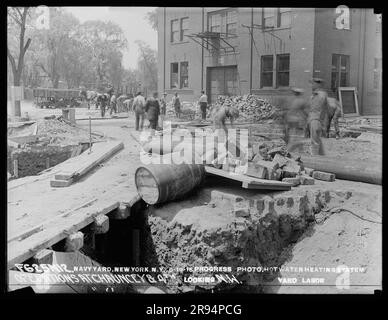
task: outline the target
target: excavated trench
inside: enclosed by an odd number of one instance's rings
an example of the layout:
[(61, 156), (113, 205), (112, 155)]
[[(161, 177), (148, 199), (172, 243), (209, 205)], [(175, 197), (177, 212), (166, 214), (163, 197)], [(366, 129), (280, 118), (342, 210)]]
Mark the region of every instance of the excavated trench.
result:
[[(25, 148), (15, 148), (8, 146), (7, 153), (7, 170), (14, 178), (17, 174), (18, 178), (35, 175), (47, 169), (55, 166), (69, 159), (79, 146), (77, 145), (55, 146), (57, 145), (49, 146), (36, 146), (32, 145)], [(84, 151), (85, 147), (81, 150)]]
[(133, 266), (135, 261), (132, 242), (134, 230), (140, 231), (138, 266), (163, 268), (162, 273), (166, 279), (162, 289), (169, 293), (202, 292), (262, 292), (265, 285), (277, 277), (278, 273), (274, 267), (280, 267), (292, 257), (293, 246), (302, 238), (313, 234), (315, 222), (325, 216), (325, 209), (339, 206), (351, 196), (351, 192), (327, 190), (313, 186), (301, 186), (285, 192), (260, 192), (242, 189), (238, 184), (226, 184), (218, 178), (208, 179), (204, 185), (182, 200), (148, 207), (142, 200), (132, 209), (129, 223), (117, 225), (115, 230), (110, 229), (109, 234), (116, 234), (109, 243), (110, 262)]

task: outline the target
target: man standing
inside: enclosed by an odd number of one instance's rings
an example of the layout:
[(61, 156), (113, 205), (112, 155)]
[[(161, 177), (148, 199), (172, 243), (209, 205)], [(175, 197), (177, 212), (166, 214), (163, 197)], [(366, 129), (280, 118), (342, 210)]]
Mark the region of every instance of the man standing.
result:
[(146, 103), (144, 98), (141, 93), (142, 92), (138, 92), (134, 100), (133, 104), (133, 108), (135, 112), (136, 122), (135, 127), (137, 132), (138, 130), (139, 132), (139, 121), (140, 123), (140, 132), (143, 128), (144, 120), (144, 108)]
[(323, 80), (319, 78), (313, 78), (312, 83), (313, 94), (311, 98), (310, 105), (310, 110), (308, 118), (308, 123), (310, 128), (311, 146), (311, 155), (324, 155), (324, 150), (321, 139), (322, 130), (322, 126), (321, 122), (327, 115), (328, 109), (327, 94), (323, 87)]
[(175, 93), (172, 100), (172, 104), (175, 110), (175, 115), (176, 113), (177, 118), (180, 118), (181, 112), (181, 106), (180, 99), (177, 92), (175, 92)]
[(105, 115), (105, 109), (107, 104), (108, 98), (109, 97), (105, 94), (101, 94), (103, 95), (99, 95), (97, 99), (97, 103), (99, 104), (101, 112), (101, 117), (104, 117)]
[(157, 125), (160, 112), (160, 107), (158, 99), (158, 94), (159, 93), (155, 92), (152, 98), (147, 99), (147, 101), (145, 105), (145, 112), (147, 113), (147, 117), (150, 123), (150, 126), (152, 130), (156, 130)]
[(207, 104), (208, 106), (207, 94), (206, 96), (205, 91), (202, 90), (201, 93), (201, 97), (199, 99), (199, 103), (202, 115), (202, 120), (206, 120)]
[(161, 127), (163, 128), (164, 119), (166, 115), (167, 101), (167, 94), (168, 93), (164, 92), (160, 100), (160, 111)]
[(117, 101), (116, 96), (114, 93), (111, 97), (110, 102), (110, 115), (112, 115), (112, 111), (114, 111), (114, 113), (117, 113)]

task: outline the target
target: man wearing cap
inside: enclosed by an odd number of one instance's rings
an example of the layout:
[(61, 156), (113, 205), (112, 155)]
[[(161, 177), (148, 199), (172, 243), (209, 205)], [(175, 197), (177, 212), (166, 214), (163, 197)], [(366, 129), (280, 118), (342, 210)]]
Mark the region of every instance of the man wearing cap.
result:
[(135, 114), (136, 119), (135, 126), (136, 131), (139, 131), (139, 121), (140, 123), (140, 132), (143, 128), (145, 114), (145, 110), (144, 110), (146, 102), (144, 97), (142, 96), (141, 92), (138, 92), (135, 98), (133, 103), (133, 107)]
[(319, 78), (313, 78), (311, 82), (313, 91), (310, 102), (310, 111), (308, 117), (308, 123), (310, 128), (311, 146), (311, 151), (312, 155), (324, 155), (324, 151), (321, 139), (322, 129), (322, 122), (327, 115), (328, 111), (327, 93), (323, 88), (323, 80)]
[(303, 89), (297, 88), (291, 88), (294, 95), (289, 103), (288, 108), (285, 114), (285, 142), (289, 144), (289, 151), (298, 145), (297, 143), (290, 143), (290, 130), (296, 131), (301, 128), (305, 128), (307, 120), (309, 106), (308, 101), (303, 95), (304, 92)]

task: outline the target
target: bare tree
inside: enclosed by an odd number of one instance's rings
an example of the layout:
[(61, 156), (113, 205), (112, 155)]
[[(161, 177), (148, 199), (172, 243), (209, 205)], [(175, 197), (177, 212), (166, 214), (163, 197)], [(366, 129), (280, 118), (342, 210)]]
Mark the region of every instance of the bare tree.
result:
[[(8, 16), (15, 24), (16, 22), (16, 27), (20, 29), (19, 36), (19, 43), (18, 54), (12, 54), (8, 44), (7, 45), (7, 55), (10, 61), (12, 69), (13, 77), (13, 85), (19, 87), (21, 82), (21, 80), (24, 64), (24, 57), (27, 50), (31, 42), (31, 38), (28, 38), (26, 42), (24, 41), (26, 28), (26, 23), (30, 8), (31, 7), (18, 8), (20, 7), (8, 7)], [(16, 116), (21, 116), (21, 104), (20, 100), (16, 100), (13, 108), (13, 114)]]

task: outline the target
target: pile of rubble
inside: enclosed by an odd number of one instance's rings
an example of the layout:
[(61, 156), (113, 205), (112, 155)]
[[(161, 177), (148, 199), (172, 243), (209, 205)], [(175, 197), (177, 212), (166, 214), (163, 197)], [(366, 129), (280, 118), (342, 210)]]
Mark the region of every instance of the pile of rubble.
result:
[(272, 119), (276, 120), (281, 118), (282, 116), (281, 108), (271, 105), (269, 101), (260, 97), (256, 95), (249, 94), (242, 96), (235, 96), (231, 97), (225, 96), (218, 96), (218, 97), (214, 105), (212, 105), (212, 110), (217, 109), (222, 106), (232, 106), (238, 109), (240, 114), (239, 118), (243, 120), (250, 120), (256, 121)]
[[(89, 133), (85, 130), (74, 126), (70, 124), (66, 120), (61, 117), (53, 118), (41, 120), (37, 122), (38, 127), (37, 132), (39, 136), (39, 140), (43, 141), (48, 144), (71, 145), (77, 145), (81, 141), (89, 141)], [(95, 140), (93, 136), (92, 140)]]
[(243, 174), (257, 178), (262, 179), (283, 181), (291, 184), (294, 186), (301, 185), (312, 185), (316, 179), (330, 182), (335, 180), (335, 174), (312, 170), (314, 169), (305, 168), (300, 156), (294, 157), (289, 153), (284, 145), (274, 147), (265, 142), (254, 143), (252, 147), (248, 149), (248, 162), (244, 163), (239, 159), (228, 153), (226, 164), (222, 164), (222, 169), (229, 172), (233, 172), (239, 174)]

